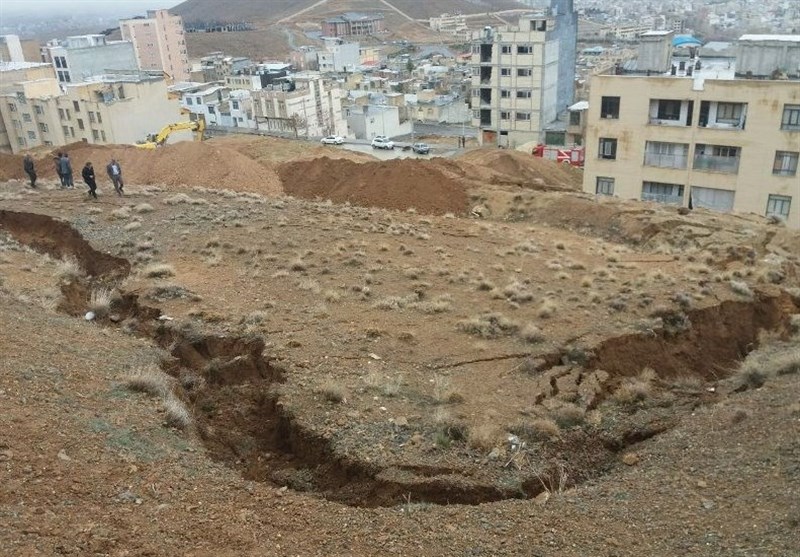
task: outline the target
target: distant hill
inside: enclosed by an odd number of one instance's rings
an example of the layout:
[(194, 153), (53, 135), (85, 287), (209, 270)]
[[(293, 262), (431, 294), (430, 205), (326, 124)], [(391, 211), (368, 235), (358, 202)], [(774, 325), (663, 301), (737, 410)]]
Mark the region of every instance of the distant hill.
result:
[(398, 10), (415, 19), (425, 19), (446, 12), (458, 12), (469, 14), (524, 8), (524, 6), (514, 0), (387, 0), (332, 0), (324, 3), (317, 0), (240, 0), (226, 2), (216, 0), (187, 0), (170, 9), (172, 13), (181, 15), (187, 24), (206, 22), (232, 22), (251, 21), (273, 22), (292, 15), (320, 3), (319, 8), (335, 7), (345, 11), (373, 11), (386, 12), (389, 3)]

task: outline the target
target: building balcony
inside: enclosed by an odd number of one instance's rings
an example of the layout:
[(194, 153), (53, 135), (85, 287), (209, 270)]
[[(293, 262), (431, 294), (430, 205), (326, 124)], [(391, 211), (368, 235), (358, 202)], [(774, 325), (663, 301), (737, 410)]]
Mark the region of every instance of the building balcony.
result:
[(693, 169), (698, 170), (703, 170), (727, 173), (738, 173), (740, 157), (734, 157), (714, 155), (695, 155), (694, 160)]
[(687, 168), (688, 158), (686, 154), (663, 154), (651, 152), (645, 152), (644, 161), (644, 165), (649, 166), (665, 168), (683, 169)]
[(667, 204), (676, 205), (683, 205), (683, 197), (680, 195), (674, 195), (651, 193), (642, 192), (641, 196), (641, 200), (646, 201), (650, 201)]

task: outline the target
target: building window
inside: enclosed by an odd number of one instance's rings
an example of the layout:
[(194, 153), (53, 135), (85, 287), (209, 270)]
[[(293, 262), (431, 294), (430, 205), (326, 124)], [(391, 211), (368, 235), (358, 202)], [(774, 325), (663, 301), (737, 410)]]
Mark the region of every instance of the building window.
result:
[(677, 100), (659, 100), (656, 117), (660, 120), (669, 120), (676, 121), (680, 120), (681, 106), (681, 101)]
[(530, 45), (520, 45), (518, 46), (517, 47), (517, 54), (532, 54), (533, 52), (533, 47)]
[(21, 146), (25, 146), (25, 139), (22, 137), (18, 136), (17, 139), (18, 145)]
[(27, 104), (27, 100), (25, 96), (24, 92), (18, 92), (16, 93), (17, 101), (18, 103), (23, 104)]
[(82, 119), (77, 119), (78, 126), (80, 130), (84, 130), (85, 128), (84, 123)]
[(599, 143), (599, 147), (598, 158), (604, 159), (615, 160), (617, 152), (617, 139), (613, 138), (600, 138)]
[(480, 75), (480, 67), (474, 67), (470, 69), (472, 70), (472, 76), (477, 77)]
[(7, 103), (8, 108), (10, 112), (16, 112), (17, 110), (17, 108), (15, 104), (13, 103)]
[(569, 125), (574, 126), (579, 126), (580, 124), (581, 116), (581, 112), (577, 111), (571, 111), (569, 114)]
[(71, 118), (70, 111), (69, 109), (65, 109), (65, 111), (66, 119), (69, 120)]
[(608, 119), (618, 119), (620, 111), (620, 97), (616, 96), (603, 96), (601, 100), (601, 118)]
[(506, 111), (501, 111), (500, 114), (500, 119), (503, 120), (510, 120), (510, 112)]
[(45, 146), (52, 146), (54, 142), (45, 140), (44, 142), (43, 142)]
[(684, 186), (679, 184), (675, 184), (655, 182), (647, 182), (643, 182), (641, 199), (644, 201), (654, 201), (662, 203), (683, 205)]
[(25, 122), (31, 122), (32, 120), (32, 118), (30, 114), (28, 113), (23, 113), (22, 115), (24, 123)]
[(193, 101), (191, 97), (187, 97), (187, 105), (193, 105)]
[(22, 127), (22, 125), (20, 121), (16, 119), (13, 119), (13, 127), (17, 129), (21, 129)]
[(790, 211), (791, 200), (790, 196), (777, 195), (769, 194), (766, 211), (766, 216), (778, 216), (784, 219), (788, 219)]
[(516, 97), (522, 99), (530, 99), (532, 96), (532, 92), (529, 90), (518, 90), (516, 93)]
[(73, 108), (75, 113), (79, 113), (80, 111), (80, 106), (78, 102), (79, 101), (73, 101)]
[(716, 121), (724, 123), (739, 124), (742, 115), (743, 107), (742, 103), (736, 103), (720, 102), (717, 106), (717, 114)]
[(94, 123), (96, 122), (95, 113), (91, 111), (88, 111), (88, 115), (90, 123)]
[(614, 196), (614, 189), (615, 179), (611, 177), (599, 177), (599, 175), (596, 179), (596, 194), (601, 195)]
[(69, 131), (70, 131), (70, 135), (73, 139), (75, 136), (74, 127), (70, 126)]
[(674, 168), (683, 169), (687, 168), (689, 144), (646, 141), (645, 145), (644, 164), (647, 166), (652, 166), (666, 168)]
[(781, 128), (783, 130), (800, 130), (800, 105), (784, 105), (783, 116), (782, 115)]
[(104, 130), (102, 130), (100, 131), (101, 137), (103, 142), (106, 142), (106, 135)]
[(501, 98), (511, 98), (511, 91), (509, 90), (504, 90), (506, 89), (502, 90), (501, 89), (500, 94)]
[(98, 112), (96, 112), (96, 114), (97, 122), (102, 124), (102, 118), (100, 113)]
[(532, 76), (532, 72), (533, 73), (531, 68), (518, 68), (517, 71), (517, 76), (520, 77), (528, 77)]
[(68, 137), (69, 135), (69, 128), (66, 126), (62, 126), (62, 131), (65, 137)]
[(510, 45), (502, 45), (501, 48), (501, 54), (511, 54), (512, 52), (512, 46)]
[(197, 105), (201, 105), (202, 103), (202, 97), (196, 97), (196, 103)]
[(94, 140), (99, 140), (99, 134), (98, 130), (94, 130), (93, 128), (92, 133), (92, 135)]
[(56, 68), (62, 68), (61, 61), (60, 57), (56, 56), (54, 59), (54, 63)]
[(44, 123), (40, 123), (39, 122), (38, 127), (41, 132), (45, 132), (45, 133), (49, 131), (48, 125)]
[(515, 117), (517, 121), (529, 121), (531, 120), (531, 116), (530, 112), (516, 112), (516, 113)]
[(500, 72), (501, 77), (507, 77), (511, 76), (511, 69), (509, 68), (502, 68), (501, 67)]
[(43, 108), (39, 105), (34, 105), (34, 113), (40, 115), (41, 115), (44, 113)]
[(215, 108), (213, 106), (209, 106), (208, 109), (209, 114), (216, 114)]
[(59, 108), (58, 111), (60, 121), (61, 120), (65, 120), (66, 118), (66, 116), (63, 108)]
[(781, 151), (777, 151), (775, 156), (773, 168), (773, 174), (784, 176), (793, 176), (797, 174), (798, 160), (800, 153), (796, 152)]
[(27, 134), (29, 139), (36, 140), (36, 133), (33, 131), (28, 131)]
[(232, 107), (233, 109), (237, 110), (239, 109), (239, 105), (238, 101), (232, 101)]

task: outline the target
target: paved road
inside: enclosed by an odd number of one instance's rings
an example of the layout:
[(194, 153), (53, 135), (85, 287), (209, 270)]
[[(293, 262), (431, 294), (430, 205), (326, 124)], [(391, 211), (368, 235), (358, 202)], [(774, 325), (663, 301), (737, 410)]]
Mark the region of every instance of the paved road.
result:
[(433, 157), (451, 157), (459, 153), (459, 150), (453, 149), (441, 150), (433, 149), (430, 155), (420, 155), (415, 153), (411, 150), (404, 150), (400, 147), (393, 150), (373, 149), (369, 144), (347, 142), (341, 146), (331, 146), (331, 148), (343, 148), (354, 151), (366, 153), (370, 154), (381, 160), (387, 160), (401, 158), (412, 158), (427, 159)]

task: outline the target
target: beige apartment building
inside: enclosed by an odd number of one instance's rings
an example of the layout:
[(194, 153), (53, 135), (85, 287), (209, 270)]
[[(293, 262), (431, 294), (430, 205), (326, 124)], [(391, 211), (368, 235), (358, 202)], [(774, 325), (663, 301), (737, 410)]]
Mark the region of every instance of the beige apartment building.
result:
[[(21, 82), (55, 78), (55, 72), (52, 64), (24, 62), (0, 62), (0, 96), (10, 94), (14, 94), (16, 84)], [(3, 118), (0, 118), (0, 152), (7, 152), (12, 150), (10, 138), (13, 134), (15, 142), (18, 134), (12, 129), (10, 134)]]
[(104, 75), (95, 77), (92, 81), (66, 85), (64, 93), (55, 77), (17, 82), (8, 87), (0, 98), (0, 118), (8, 130), (10, 150), (14, 153), (41, 146), (60, 146), (79, 141), (95, 144), (133, 144), (146, 138), (147, 134), (160, 130), (165, 125), (183, 120), (178, 100), (167, 98), (167, 87), (164, 78), (138, 74), (125, 75)]
[(182, 17), (170, 14), (167, 10), (149, 10), (146, 18), (135, 18), (120, 21), (120, 27), (123, 40), (128, 40), (133, 42), (140, 70), (162, 70), (170, 81), (189, 81), (190, 66), (185, 41), (185, 33)]
[[(800, 153), (800, 79), (795, 75), (769, 75), (773, 68), (782, 66), (787, 61), (766, 56), (757, 57), (760, 64), (767, 59), (764, 72), (750, 64), (735, 71), (728, 60), (717, 68), (711, 60), (691, 59), (667, 63), (667, 71), (658, 75), (605, 75), (592, 77), (587, 121), (584, 192), (729, 212), (733, 211), (779, 216), (791, 227), (800, 228), (800, 175), (797, 170)], [(786, 45), (782, 52), (790, 52), (800, 44), (800, 36), (779, 40)], [(749, 41), (744, 48), (748, 51), (754, 47)]]

